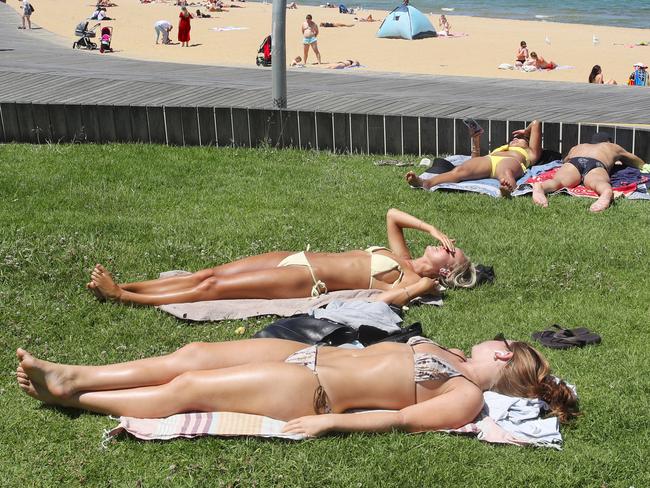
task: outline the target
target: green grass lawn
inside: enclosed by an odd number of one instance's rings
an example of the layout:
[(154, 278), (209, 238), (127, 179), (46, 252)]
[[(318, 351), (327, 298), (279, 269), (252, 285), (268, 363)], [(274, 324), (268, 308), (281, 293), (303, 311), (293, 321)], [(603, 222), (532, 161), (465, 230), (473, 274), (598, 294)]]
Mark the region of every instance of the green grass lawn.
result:
[[(589, 200), (551, 196), (549, 209), (535, 208), (528, 197), (505, 201), (477, 195), (413, 191), (402, 181), (403, 168), (373, 166), (371, 158), (292, 151), (189, 148), (129, 145), (0, 146), (0, 412), (0, 485), (5, 486), (368, 486), (552, 486), (649, 487), (650, 392), (648, 240), (650, 203), (621, 201), (601, 215), (588, 214)], [(123, 282), (155, 277), (159, 271), (174, 269), (196, 270), (244, 256), (274, 250), (334, 251), (386, 244), (384, 217), (389, 207), (397, 207), (433, 223), (458, 241), (475, 261), (495, 266), (497, 283), (473, 291), (450, 291), (442, 308), (427, 307), (409, 310), (406, 322), (421, 321), (427, 334), (444, 344), (465, 349), (502, 331), (510, 338), (523, 339), (553, 323), (592, 328), (603, 336), (602, 345), (579, 350), (545, 351), (557, 374), (578, 385), (583, 416), (564, 430), (564, 451), (486, 445), (473, 439), (441, 434), (351, 434), (295, 443), (274, 440), (206, 438), (192, 441), (144, 442), (123, 438), (100, 450), (101, 431), (116, 425), (109, 417), (40, 406), (15, 386), (15, 350), (18, 345), (52, 361), (91, 364), (124, 361), (170, 352), (191, 340), (234, 340), (242, 323), (249, 337), (272, 318), (194, 325), (183, 323), (152, 308), (136, 308), (97, 303), (84, 288), (93, 264), (101, 261)], [(425, 234), (413, 232), (406, 236), (417, 254), (431, 241)]]

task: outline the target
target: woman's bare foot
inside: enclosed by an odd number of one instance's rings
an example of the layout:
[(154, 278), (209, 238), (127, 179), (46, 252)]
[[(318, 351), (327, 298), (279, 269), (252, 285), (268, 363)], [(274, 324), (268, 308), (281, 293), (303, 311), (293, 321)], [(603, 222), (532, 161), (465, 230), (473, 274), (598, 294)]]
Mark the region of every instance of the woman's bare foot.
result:
[(532, 188), (533, 186), (533, 191), (532, 196), (533, 202), (537, 205), (545, 208), (548, 207), (548, 201), (545, 193), (542, 187), (541, 183), (533, 183)]
[(516, 181), (510, 172), (507, 172), (505, 176), (504, 176), (499, 179), (500, 183), (500, 187), (499, 187), (502, 197), (510, 197), (516, 186)]
[(92, 282), (90, 282), (86, 284), (86, 288), (100, 301), (105, 301), (106, 299), (100, 292), (97, 288), (94, 282), (90, 281)]
[(19, 361), (19, 365), (16, 371), (17, 380), (20, 387), (25, 393), (45, 403), (65, 405), (65, 400), (75, 393), (74, 376), (70, 370), (70, 367), (53, 363), (35, 358), (31, 354), (20, 348), (15, 352)]
[(603, 192), (596, 201), (590, 207), (590, 211), (594, 213), (600, 212), (606, 210), (610, 205), (613, 198), (613, 191), (610, 189)]
[(91, 281), (94, 286), (94, 290), (90, 288), (93, 293), (97, 292), (103, 297), (110, 300), (119, 300), (122, 291), (114, 282), (110, 274), (101, 264), (97, 264), (91, 274)]
[(417, 176), (414, 172), (410, 171), (405, 176), (407, 182), (411, 187), (428, 189), (431, 187), (431, 183), (427, 180), (421, 178)]

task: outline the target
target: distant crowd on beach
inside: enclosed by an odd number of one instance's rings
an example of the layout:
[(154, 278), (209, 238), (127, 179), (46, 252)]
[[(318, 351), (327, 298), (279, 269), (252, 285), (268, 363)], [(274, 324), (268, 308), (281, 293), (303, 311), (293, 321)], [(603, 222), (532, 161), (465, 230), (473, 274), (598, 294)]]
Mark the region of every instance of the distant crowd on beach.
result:
[[(515, 55), (514, 67), (517, 69), (532, 70), (552, 70), (558, 67), (557, 63), (545, 60), (542, 56), (533, 51), (529, 52), (526, 41), (521, 41)], [(633, 86), (650, 86), (650, 82), (647, 70), (648, 66), (643, 62), (638, 62), (633, 65), (633, 70), (627, 79), (626, 84)], [(588, 82), (592, 84), (603, 84), (618, 85), (615, 79), (605, 79), (601, 65), (594, 65), (588, 77)]]

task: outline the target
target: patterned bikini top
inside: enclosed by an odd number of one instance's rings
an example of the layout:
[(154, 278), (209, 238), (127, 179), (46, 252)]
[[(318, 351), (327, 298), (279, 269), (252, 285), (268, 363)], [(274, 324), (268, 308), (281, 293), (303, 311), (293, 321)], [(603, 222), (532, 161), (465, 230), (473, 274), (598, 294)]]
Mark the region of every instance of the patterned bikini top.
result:
[[(414, 352), (414, 379), (415, 383), (421, 383), (426, 381), (439, 380), (446, 380), (454, 377), (465, 376), (453, 366), (447, 362), (428, 352)], [(432, 344), (441, 347), (435, 342), (427, 338), (419, 336), (413, 336), (406, 343), (412, 347), (419, 344)]]

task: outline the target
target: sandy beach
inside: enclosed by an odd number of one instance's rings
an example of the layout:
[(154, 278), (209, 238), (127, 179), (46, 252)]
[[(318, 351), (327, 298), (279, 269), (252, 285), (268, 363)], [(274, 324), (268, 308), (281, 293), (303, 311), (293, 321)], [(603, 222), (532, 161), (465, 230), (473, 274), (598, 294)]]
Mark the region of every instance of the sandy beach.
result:
[[(391, 72), (472, 76), (515, 79), (585, 82), (593, 65), (601, 65), (606, 79), (613, 79), (624, 85), (635, 61), (650, 62), (650, 47), (634, 45), (642, 41), (650, 41), (650, 31), (641, 29), (481, 18), (447, 15), (453, 32), (461, 36), (448, 38), (441, 37), (416, 40), (377, 39), (376, 34), (381, 22), (356, 22), (353, 15), (339, 13), (337, 9), (298, 5), (299, 9), (287, 10), (287, 61), (302, 53), (301, 23), (309, 12), (316, 22), (342, 22), (354, 27), (321, 28), (318, 43), (324, 66), (311, 65), (316, 61), (311, 51), (308, 66), (300, 69), (316, 70), (343, 59), (358, 59), (364, 67), (344, 70), (358, 72)], [(115, 0), (119, 6), (108, 8), (108, 15), (116, 20), (101, 22), (114, 28), (113, 45), (116, 52), (106, 55), (150, 60), (212, 65), (255, 66), (256, 53), (263, 38), (271, 32), (271, 3), (237, 2), (226, 12), (211, 12), (212, 18), (192, 20), (190, 47), (182, 47), (177, 41), (179, 7), (163, 2), (143, 4), (136, 0)], [(94, 11), (94, 3), (84, 0), (36, 0), (33, 23), (74, 42), (74, 27)], [(521, 40), (527, 41), (529, 50), (535, 51), (546, 59), (571, 68), (539, 72), (526, 72), (497, 69), (501, 63), (513, 63), (515, 51)], [(163, 18), (174, 25), (171, 35), (174, 45), (156, 45), (153, 24)], [(358, 15), (384, 19), (386, 11), (364, 10)], [(424, 11), (437, 28), (438, 15)], [(207, 13), (205, 6), (196, 4), (187, 8), (193, 13), (198, 8)], [(11, 0), (10, 4), (19, 11), (19, 2)], [(29, 35), (28, 32), (17, 31), (17, 35)], [(599, 42), (593, 44), (594, 34)]]

